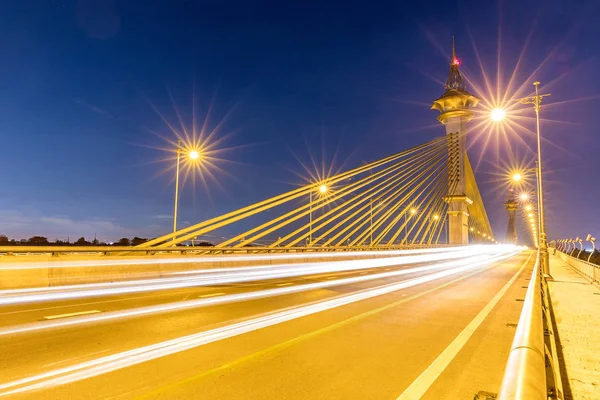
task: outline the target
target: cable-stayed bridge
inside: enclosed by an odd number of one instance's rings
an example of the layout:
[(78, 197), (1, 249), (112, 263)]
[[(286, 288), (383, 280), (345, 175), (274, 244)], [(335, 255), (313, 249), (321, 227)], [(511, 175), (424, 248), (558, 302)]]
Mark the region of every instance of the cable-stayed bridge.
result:
[[(449, 209), (447, 194), (454, 193), (461, 182), (455, 169), (465, 168), (465, 197), (471, 200), (467, 203), (468, 221), (467, 231), (471, 242), (491, 242), (494, 238), (468, 157), (458, 155), (458, 149), (447, 150), (455, 139), (442, 137), (383, 159), (282, 194), (152, 240), (139, 246), (146, 248), (154, 246), (175, 246), (199, 236), (212, 233), (219, 229), (241, 223), (248, 225), (248, 220), (255, 222), (256, 226), (214, 246), (217, 247), (242, 247), (258, 243), (267, 238), (276, 237), (268, 247), (335, 247), (417, 245), (448, 243), (448, 239), (442, 236)], [(464, 167), (453, 161), (460, 158), (465, 161)]]
[[(136, 247), (0, 247), (0, 398), (129, 399), (466, 399), (559, 399), (591, 389), (574, 387), (562, 372), (571, 353), (581, 364), (580, 347), (561, 345), (558, 334), (575, 336), (583, 331), (576, 321), (600, 327), (597, 317), (573, 318), (577, 311), (593, 303), (594, 286), (599, 266), (581, 262), (565, 252), (562, 240), (544, 268), (544, 254), (514, 246), (516, 200), (509, 197), (509, 244), (500, 244), (493, 233), (466, 150), (469, 123), (479, 100), (467, 91), (454, 50), (443, 95), (432, 103), (446, 134), (415, 147), (156, 238)], [(219, 235), (222, 229), (237, 233), (207, 249), (183, 245), (201, 235)], [(565, 285), (552, 286), (551, 272), (559, 283), (575, 282), (577, 296), (589, 295), (585, 302), (568, 308), (574, 295)], [(536, 238), (534, 208), (523, 210)], [(579, 373), (577, 381), (595, 380)], [(545, 245), (545, 237), (540, 234), (539, 246)], [(563, 299), (552, 304), (550, 295)]]

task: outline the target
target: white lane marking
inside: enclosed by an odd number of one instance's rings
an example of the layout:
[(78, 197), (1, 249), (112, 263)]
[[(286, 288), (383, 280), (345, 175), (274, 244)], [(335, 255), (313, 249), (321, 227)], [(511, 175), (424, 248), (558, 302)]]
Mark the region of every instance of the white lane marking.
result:
[(522, 272), (529, 261), (533, 252), (513, 276), (490, 301), (431, 364), (414, 380), (396, 400), (409, 400), (420, 399), (448, 366), (487, 317), (491, 311)]
[(83, 311), (64, 314), (60, 314), (56, 315), (42, 317), (46, 320), (51, 320), (70, 317), (75, 316), (85, 315), (98, 313), (102, 312), (99, 310), (90, 310), (86, 311)]
[[(217, 328), (106, 356), (9, 382), (0, 384), (0, 396), (4, 396), (71, 383), (142, 363), (218, 341), (313, 314), (367, 299), (383, 295), (459, 273), (469, 271), (493, 263), (493, 259), (486, 260), (426, 275), (397, 283), (389, 284), (347, 295), (339, 296), (335, 298), (277, 312)], [(507, 259), (508, 255), (499, 258)]]
[(226, 294), (222, 292), (221, 293), (217, 293), (207, 294), (199, 296), (201, 298), (205, 298), (219, 296)]
[(285, 283), (280, 283), (275, 286), (288, 286), (294, 284), (291, 282), (287, 282)]

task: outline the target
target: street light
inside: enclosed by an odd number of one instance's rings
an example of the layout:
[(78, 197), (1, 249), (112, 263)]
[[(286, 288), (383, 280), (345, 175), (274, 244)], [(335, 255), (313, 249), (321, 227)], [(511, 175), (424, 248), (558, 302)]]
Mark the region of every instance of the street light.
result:
[(577, 258), (579, 258), (580, 255), (583, 249), (583, 240), (581, 238), (577, 237), (576, 239), (576, 243), (577, 242), (580, 244), (580, 248), (578, 252)]
[(592, 250), (587, 260), (588, 264), (589, 263), (591, 258), (595, 251), (595, 243), (596, 239), (594, 236), (593, 238), (591, 234), (588, 234), (586, 238), (586, 241), (588, 241), (592, 243)]
[[(312, 188), (309, 192), (309, 233), (308, 244), (312, 244), (312, 223), (313, 217), (312, 213), (313, 203), (313, 192)], [(327, 184), (326, 183), (322, 183), (318, 186), (317, 190), (319, 194), (323, 196), (324, 195), (328, 192), (329, 188)]]
[(520, 195), (520, 199), (524, 201), (528, 200), (529, 199), (529, 195), (527, 193), (523, 193)]
[(531, 211), (532, 210), (532, 206), (528, 204), (528, 205), (525, 206), (525, 210), (527, 211)]
[(520, 182), (522, 179), (522, 175), (519, 173), (514, 173), (511, 178), (514, 182)]
[[(535, 95), (530, 97), (524, 98), (517, 100), (522, 104), (533, 104), (536, 115), (537, 149), (537, 181), (539, 224), (539, 251), (541, 267), (544, 275), (550, 276), (549, 261), (549, 256), (547, 246), (545, 227), (544, 199), (543, 192), (543, 187), (541, 146), (540, 123), (540, 112), (542, 99), (551, 94), (539, 94), (540, 81), (536, 81), (532, 84), (535, 86)], [(497, 122), (501, 121), (505, 117), (505, 113), (492, 111), (492, 119)], [(520, 174), (514, 174), (513, 179), (518, 175), (520, 180)]]
[(541, 150), (540, 119), (540, 110), (543, 97), (551, 96), (548, 94), (539, 95), (539, 81), (535, 81), (533, 84), (535, 87), (535, 96), (527, 98), (520, 99), (521, 104), (533, 104), (536, 115), (537, 150), (537, 164), (538, 201), (539, 205), (538, 209), (539, 225), (539, 251), (542, 270), (545, 275), (550, 275), (549, 256), (547, 245), (545, 226), (544, 194), (543, 191), (543, 168)]
[(570, 255), (573, 256), (574, 251), (577, 249), (576, 244), (579, 238), (578, 237), (575, 239), (568, 239), (571, 241), (569, 242), (573, 244), (573, 249), (571, 251)]
[[(404, 214), (405, 218), (404, 227), (404, 231), (405, 235), (404, 239), (408, 244), (408, 235), (407, 231), (408, 221), (408, 212), (405, 212)], [(413, 217), (417, 212), (418, 211), (417, 208), (413, 207), (409, 209), (410, 217)]]
[[(174, 204), (173, 227), (173, 232), (174, 234), (177, 230), (178, 200), (179, 198), (179, 179), (180, 169), (181, 155), (182, 151), (185, 151), (185, 155), (188, 159), (192, 161), (196, 161), (200, 159), (200, 151), (193, 149), (182, 149), (181, 144), (181, 140), (178, 140), (177, 145), (176, 154), (177, 152), (176, 167), (176, 176), (175, 189)], [(176, 239), (175, 235), (172, 240)]]

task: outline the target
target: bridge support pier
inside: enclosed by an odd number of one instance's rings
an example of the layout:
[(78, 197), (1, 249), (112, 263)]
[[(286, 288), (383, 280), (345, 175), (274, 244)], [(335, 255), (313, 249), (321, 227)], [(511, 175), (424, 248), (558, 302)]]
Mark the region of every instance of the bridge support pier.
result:
[(460, 196), (452, 195), (445, 198), (449, 205), (448, 213), (449, 244), (458, 245), (469, 244), (469, 223), (468, 219), (469, 215), (467, 206), (472, 202), (468, 197), (464, 195)]

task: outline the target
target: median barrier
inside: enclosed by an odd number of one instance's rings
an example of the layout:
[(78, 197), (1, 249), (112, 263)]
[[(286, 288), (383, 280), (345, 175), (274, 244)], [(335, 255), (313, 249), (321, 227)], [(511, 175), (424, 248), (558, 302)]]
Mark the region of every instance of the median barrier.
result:
[(297, 258), (288, 255), (295, 253), (284, 253), (288, 256), (279, 258), (275, 255), (266, 253), (250, 255), (244, 254), (212, 255), (180, 255), (175, 257), (171, 254), (160, 254), (142, 257), (120, 256), (74, 255), (70, 257), (51, 257), (46, 255), (30, 256), (9, 256), (0, 258), (0, 290), (85, 284), (129, 281), (141, 279), (154, 279), (168, 276), (172, 274), (201, 269), (217, 269), (237, 267), (248, 267), (264, 265), (279, 265), (315, 262), (328, 262), (344, 260), (353, 260), (391, 257), (396, 255), (387, 252), (369, 253), (356, 252), (349, 256), (347, 251), (334, 253), (330, 251), (322, 255), (317, 253), (298, 254)]

